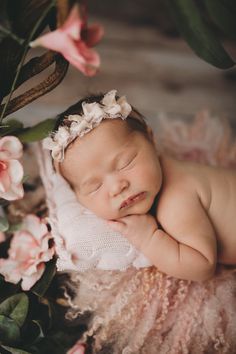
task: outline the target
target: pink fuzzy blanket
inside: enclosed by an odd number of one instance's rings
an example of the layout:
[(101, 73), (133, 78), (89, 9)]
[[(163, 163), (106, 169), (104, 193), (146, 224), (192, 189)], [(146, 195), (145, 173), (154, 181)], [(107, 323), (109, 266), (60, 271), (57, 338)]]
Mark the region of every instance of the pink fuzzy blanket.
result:
[[(218, 272), (214, 279), (201, 283), (179, 280), (161, 273), (154, 267), (139, 269), (130, 268), (124, 272), (95, 270), (82, 273), (72, 273), (73, 287), (76, 291), (76, 297), (72, 300), (65, 290), (65, 295), (70, 305), (67, 318), (72, 319), (88, 311), (93, 314), (87, 329), (80, 341), (85, 343), (89, 337), (93, 338), (91, 348), (92, 353), (133, 354), (141, 353), (154, 354), (176, 354), (189, 353), (194, 354), (209, 353), (236, 353), (236, 277), (234, 269), (219, 267)], [(207, 112), (200, 112), (192, 124), (174, 120), (160, 119), (160, 125), (157, 137), (157, 142), (161, 149), (181, 158), (193, 160), (215, 165), (236, 166), (236, 144), (233, 139), (229, 125), (225, 122), (214, 117), (210, 117)]]

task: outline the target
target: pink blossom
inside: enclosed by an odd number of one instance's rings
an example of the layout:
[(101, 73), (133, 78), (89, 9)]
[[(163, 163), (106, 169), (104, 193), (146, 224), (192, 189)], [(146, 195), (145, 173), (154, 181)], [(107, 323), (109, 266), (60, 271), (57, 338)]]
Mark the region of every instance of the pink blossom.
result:
[(4, 276), (6, 281), (16, 284), (22, 279), (22, 283), (21, 286), (23, 290), (29, 290), (43, 274), (45, 267), (44, 263), (50, 260), (53, 256), (54, 252), (54, 248), (49, 248), (48, 240), (52, 237), (48, 231), (46, 224), (37, 217), (37, 216), (29, 214), (24, 218), (22, 229), (19, 231), (15, 232), (11, 241), (10, 247), (8, 252), (9, 258), (5, 259), (0, 259), (0, 273)]
[(65, 23), (59, 28), (38, 38), (34, 41), (30, 43), (31, 47), (41, 46), (60, 53), (73, 65), (87, 76), (91, 76), (95, 75), (100, 64), (100, 59), (98, 54), (93, 50), (89, 48), (93, 46), (100, 40), (103, 35), (103, 29), (101, 25), (95, 24), (88, 27), (86, 21), (80, 17), (79, 7), (76, 3), (72, 9)]
[(6, 239), (6, 237), (4, 233), (2, 232), (0, 232), (0, 243), (4, 242)]
[(21, 164), (18, 160), (22, 155), (22, 145), (18, 138), (11, 136), (5, 136), (0, 139), (0, 198), (3, 198), (7, 200), (14, 200), (19, 199), (23, 197), (24, 192), (22, 184), (23, 174), (23, 168)]
[(85, 345), (78, 342), (65, 354), (84, 354), (85, 352)]

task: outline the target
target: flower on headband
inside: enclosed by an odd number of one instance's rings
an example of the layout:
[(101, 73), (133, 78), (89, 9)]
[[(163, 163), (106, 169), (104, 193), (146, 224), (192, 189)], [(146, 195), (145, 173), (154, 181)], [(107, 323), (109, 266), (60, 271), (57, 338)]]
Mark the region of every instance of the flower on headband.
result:
[(72, 137), (67, 127), (63, 126), (59, 127), (57, 132), (54, 136), (54, 138), (49, 137), (44, 139), (43, 141), (43, 145), (45, 149), (48, 149), (52, 151), (52, 155), (53, 159), (60, 161), (63, 160), (64, 156), (64, 150), (68, 144), (69, 144)]
[(105, 94), (101, 102), (96, 102), (90, 103), (82, 102), (82, 108), (83, 114), (68, 115), (67, 120), (71, 121), (70, 126), (65, 126), (59, 127), (58, 131), (50, 137), (45, 139), (43, 143), (44, 148), (51, 150), (53, 159), (60, 161), (64, 160), (64, 152), (67, 146), (77, 137), (82, 137), (94, 128), (100, 124), (103, 119), (112, 119), (117, 118), (126, 119), (132, 110), (131, 106), (126, 100), (124, 96), (116, 100), (116, 90), (112, 90)]
[(111, 90), (111, 91), (107, 93), (104, 97), (102, 101), (102, 103), (104, 106), (104, 111), (109, 115), (120, 117), (124, 119), (129, 115), (131, 111), (131, 107), (126, 100), (125, 96), (120, 97), (116, 102), (116, 95), (117, 91), (115, 90)]

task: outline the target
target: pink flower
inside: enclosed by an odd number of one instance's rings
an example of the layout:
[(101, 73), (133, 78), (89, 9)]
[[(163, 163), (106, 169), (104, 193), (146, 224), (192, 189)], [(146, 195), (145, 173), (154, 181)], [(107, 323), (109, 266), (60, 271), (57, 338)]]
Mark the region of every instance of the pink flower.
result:
[(22, 145), (18, 138), (11, 136), (6, 136), (0, 139), (0, 197), (9, 200), (14, 200), (19, 199), (23, 197), (24, 192), (22, 184), (23, 174), (23, 168), (21, 164), (18, 160), (22, 155)]
[(22, 279), (22, 283), (21, 286), (23, 290), (29, 290), (43, 274), (45, 267), (44, 263), (50, 260), (53, 256), (54, 252), (54, 248), (49, 248), (48, 242), (51, 237), (48, 231), (46, 224), (40, 220), (37, 216), (32, 215), (28, 215), (24, 218), (22, 229), (14, 233), (8, 253), (9, 257), (8, 259), (0, 259), (0, 273), (4, 276), (6, 281), (16, 284)]
[(80, 17), (79, 7), (76, 3), (72, 9), (68, 17), (63, 26), (54, 31), (53, 31), (42, 36), (30, 43), (31, 47), (41, 46), (61, 53), (68, 61), (87, 76), (91, 76), (95, 75), (100, 64), (100, 59), (98, 54), (93, 50), (89, 48), (95, 45), (100, 40), (103, 35), (103, 29), (101, 25), (94, 24), (94, 25), (88, 27), (85, 20)]
[(84, 354), (85, 352), (85, 345), (78, 342), (65, 354)]
[(0, 232), (0, 243), (4, 242), (6, 239), (6, 237), (4, 233), (2, 232)]

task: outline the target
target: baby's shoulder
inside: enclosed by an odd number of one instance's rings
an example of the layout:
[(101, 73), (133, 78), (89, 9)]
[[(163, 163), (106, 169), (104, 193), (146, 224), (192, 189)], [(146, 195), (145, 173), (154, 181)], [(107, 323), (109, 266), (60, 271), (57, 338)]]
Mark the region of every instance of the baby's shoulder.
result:
[(172, 212), (177, 213), (181, 213), (189, 205), (199, 205), (199, 201), (206, 210), (210, 202), (210, 194), (209, 183), (203, 166), (195, 163), (178, 161), (173, 159), (168, 161), (165, 161), (163, 165), (163, 183), (157, 207), (157, 214), (159, 218), (169, 216)]
[(178, 193), (183, 192), (191, 193), (200, 190), (198, 189), (207, 182), (207, 166), (193, 162), (189, 161), (183, 161), (168, 157), (163, 159), (161, 164), (162, 168), (163, 180), (163, 193), (170, 195)]

